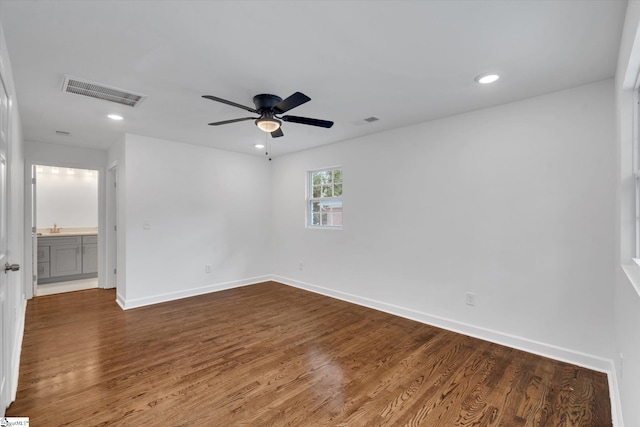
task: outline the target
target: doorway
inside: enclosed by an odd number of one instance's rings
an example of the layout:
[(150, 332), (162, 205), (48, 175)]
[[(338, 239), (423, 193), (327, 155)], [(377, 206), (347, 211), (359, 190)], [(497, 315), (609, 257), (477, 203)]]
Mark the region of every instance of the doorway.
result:
[(98, 287), (98, 220), (99, 216), (98, 203), (98, 170), (42, 165), (34, 165), (33, 196), (33, 216), (32, 223), (36, 232), (34, 240), (34, 270), (36, 274), (35, 296), (89, 289)]

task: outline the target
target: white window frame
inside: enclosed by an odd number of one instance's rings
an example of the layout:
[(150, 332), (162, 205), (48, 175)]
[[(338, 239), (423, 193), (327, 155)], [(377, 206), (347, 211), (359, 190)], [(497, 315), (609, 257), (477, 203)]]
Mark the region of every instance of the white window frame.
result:
[(635, 256), (634, 261), (640, 266), (640, 137), (639, 133), (640, 111), (639, 105), (640, 99), (640, 89), (638, 83), (636, 83), (636, 88), (634, 92), (634, 101), (633, 140), (633, 161), (635, 200)]
[[(339, 169), (341, 172), (343, 186), (344, 184), (344, 171), (342, 166), (338, 165), (338, 166), (325, 167), (311, 170), (308, 170), (306, 176), (306, 207), (305, 211), (306, 221), (306, 227), (313, 229), (342, 230), (343, 225), (318, 225), (312, 223), (312, 206), (314, 202), (333, 201), (339, 200), (344, 208), (343, 192), (340, 197), (323, 197), (313, 198), (313, 181), (312, 177), (315, 173), (327, 171), (331, 171)], [(342, 221), (344, 221), (344, 210), (342, 216)]]

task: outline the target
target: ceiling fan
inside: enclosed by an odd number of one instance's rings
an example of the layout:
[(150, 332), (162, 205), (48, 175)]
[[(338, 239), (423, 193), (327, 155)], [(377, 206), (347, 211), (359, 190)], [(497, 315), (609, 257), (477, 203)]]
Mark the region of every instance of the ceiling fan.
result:
[(253, 101), (255, 108), (248, 107), (240, 104), (217, 97), (209, 95), (204, 95), (201, 97), (236, 107), (259, 115), (259, 117), (246, 117), (210, 123), (211, 126), (215, 126), (249, 120), (255, 120), (255, 124), (262, 130), (271, 134), (275, 138), (284, 136), (281, 127), (282, 121), (328, 128), (332, 127), (333, 122), (324, 120), (288, 115), (280, 115), (311, 100), (309, 97), (300, 92), (296, 92), (284, 100), (278, 96), (269, 94), (261, 94), (254, 96)]

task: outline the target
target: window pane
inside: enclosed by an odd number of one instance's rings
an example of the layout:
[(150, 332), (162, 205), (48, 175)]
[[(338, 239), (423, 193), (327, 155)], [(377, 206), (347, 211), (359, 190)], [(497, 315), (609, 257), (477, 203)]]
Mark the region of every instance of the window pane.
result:
[(323, 227), (341, 227), (343, 214), (342, 211), (342, 170), (338, 168), (309, 172), (308, 175), (309, 179), (308, 198), (308, 217), (307, 221), (310, 226)]
[(329, 214), (327, 225), (330, 225), (335, 227), (343, 225), (342, 224), (342, 212), (334, 212)]
[(330, 201), (314, 202), (315, 205), (317, 203), (320, 207), (321, 211), (326, 212), (342, 212), (342, 201), (340, 200), (332, 200)]
[(325, 184), (327, 184), (331, 182), (331, 171), (324, 171), (316, 173), (319, 175), (320, 183)]

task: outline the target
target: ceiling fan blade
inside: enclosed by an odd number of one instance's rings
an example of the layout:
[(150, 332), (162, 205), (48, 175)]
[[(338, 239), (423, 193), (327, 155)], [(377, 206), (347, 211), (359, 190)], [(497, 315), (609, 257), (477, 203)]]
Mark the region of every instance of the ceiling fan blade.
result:
[(215, 126), (227, 124), (243, 121), (250, 120), (255, 120), (258, 118), (256, 117), (245, 117), (243, 118), (234, 119), (210, 123), (208, 125)]
[(204, 95), (201, 97), (208, 99), (219, 102), (239, 108), (243, 109), (250, 112), (258, 114), (258, 111), (252, 108), (230, 101), (224, 99), (209, 95)]
[(315, 126), (327, 128), (331, 128), (334, 123), (331, 121), (302, 117), (294, 116), (282, 116), (281, 118), (283, 121), (302, 124)]
[(283, 132), (281, 128), (278, 128), (278, 129), (272, 132), (271, 131), (271, 136), (274, 138), (280, 137), (284, 136)]
[(300, 92), (296, 92), (287, 98), (281, 101), (273, 107), (276, 112), (280, 113), (280, 114), (290, 110), (311, 100), (312, 99), (305, 95)]

